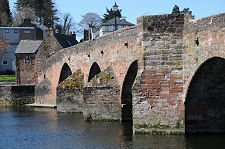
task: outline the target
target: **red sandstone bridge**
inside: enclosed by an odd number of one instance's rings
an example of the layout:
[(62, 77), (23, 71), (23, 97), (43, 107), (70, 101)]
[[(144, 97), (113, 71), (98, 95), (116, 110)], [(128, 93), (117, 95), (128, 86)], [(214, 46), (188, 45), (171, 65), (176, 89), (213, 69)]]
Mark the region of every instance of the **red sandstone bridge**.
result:
[[(39, 56), (44, 52), (36, 52), (38, 64), (35, 65), (36, 69), (25, 70), (27, 74), (35, 72), (36, 79), (35, 95), (35, 102), (42, 104), (57, 104), (57, 110), (67, 112), (78, 111), (82, 112), (86, 118), (99, 119), (133, 119), (134, 132), (167, 133), (184, 133), (186, 128), (186, 133), (216, 132), (225, 132), (225, 55), (225, 14), (221, 14), (197, 20), (193, 20), (189, 15), (172, 14), (168, 15), (144, 16), (137, 19), (137, 26), (119, 30), (93, 40), (84, 42), (79, 44), (59, 51), (45, 60)], [(41, 49), (46, 49), (44, 44)]]

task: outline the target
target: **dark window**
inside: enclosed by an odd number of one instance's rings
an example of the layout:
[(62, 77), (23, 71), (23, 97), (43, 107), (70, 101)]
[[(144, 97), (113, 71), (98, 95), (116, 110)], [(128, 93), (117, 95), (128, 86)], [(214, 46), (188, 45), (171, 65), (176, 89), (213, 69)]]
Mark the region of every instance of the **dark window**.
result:
[(14, 33), (18, 33), (18, 29), (17, 31), (15, 28)]
[(31, 59), (30, 61), (30, 56), (25, 56), (25, 63), (30, 63)]
[(8, 64), (7, 60), (3, 60), (2, 63), (3, 65), (7, 65)]

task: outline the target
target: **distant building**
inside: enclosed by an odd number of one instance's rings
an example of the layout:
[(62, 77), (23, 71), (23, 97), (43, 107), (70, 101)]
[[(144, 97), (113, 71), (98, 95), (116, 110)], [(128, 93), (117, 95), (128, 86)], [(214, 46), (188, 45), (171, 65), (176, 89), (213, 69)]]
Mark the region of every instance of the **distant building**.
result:
[(108, 33), (115, 31), (115, 25), (117, 30), (124, 28), (131, 27), (129, 26), (133, 26), (135, 25), (127, 21), (123, 18), (116, 17), (116, 19), (114, 18), (102, 24), (100, 28), (100, 36), (102, 36)]
[(0, 27), (0, 37), (4, 39), (9, 45), (8, 49), (5, 52), (1, 58), (0, 56), (0, 74), (13, 74), (15, 71), (15, 56), (14, 56), (16, 49), (18, 45), (21, 40), (43, 40), (45, 37), (45, 31), (47, 28), (43, 26), (37, 25), (31, 23), (30, 19), (25, 19), (23, 24), (22, 24), (18, 27)]
[(62, 34), (54, 33), (53, 29), (49, 29), (45, 31), (45, 36), (46, 34), (45, 40), (21, 40), (17, 48), (15, 53), (16, 61), (16, 78), (17, 84), (24, 85), (34, 85), (38, 83), (38, 77), (41, 74), (38, 74), (42, 71), (42, 67), (41, 63), (45, 62), (50, 56), (65, 48), (67, 48), (77, 44), (78, 43), (75, 37), (74, 33), (70, 36)]

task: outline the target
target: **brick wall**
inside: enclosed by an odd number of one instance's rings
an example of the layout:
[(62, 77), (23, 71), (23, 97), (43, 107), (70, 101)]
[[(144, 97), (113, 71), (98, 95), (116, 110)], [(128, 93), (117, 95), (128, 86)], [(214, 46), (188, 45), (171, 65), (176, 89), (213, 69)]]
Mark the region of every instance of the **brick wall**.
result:
[(144, 70), (140, 79), (134, 87), (133, 92), (134, 99), (133, 100), (133, 117), (134, 131), (138, 132), (153, 133), (180, 133), (184, 132), (184, 104), (182, 100), (183, 85), (182, 74), (183, 65), (182, 58), (182, 54), (183, 34), (182, 34), (184, 22), (184, 15), (174, 14), (172, 15), (168, 15), (146, 16), (138, 18), (138, 29), (139, 33), (138, 42), (139, 48), (144, 49), (143, 60)]

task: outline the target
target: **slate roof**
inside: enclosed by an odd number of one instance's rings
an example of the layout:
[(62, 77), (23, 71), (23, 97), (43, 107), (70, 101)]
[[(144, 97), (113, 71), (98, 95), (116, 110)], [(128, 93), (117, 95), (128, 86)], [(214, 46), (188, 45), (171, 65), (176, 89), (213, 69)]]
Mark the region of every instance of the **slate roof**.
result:
[(54, 35), (57, 40), (63, 48), (66, 48), (72, 46), (79, 43), (78, 42), (75, 38), (74, 38), (70, 36), (62, 34), (54, 33)]
[(21, 40), (17, 48), (15, 53), (21, 53), (32, 54), (36, 52), (42, 43), (44, 41), (36, 40)]
[[(135, 25), (131, 23), (122, 18), (116, 17), (116, 24), (119, 25), (124, 25), (133, 26)], [(102, 24), (102, 26), (106, 26), (115, 25), (115, 18), (112, 19)]]

